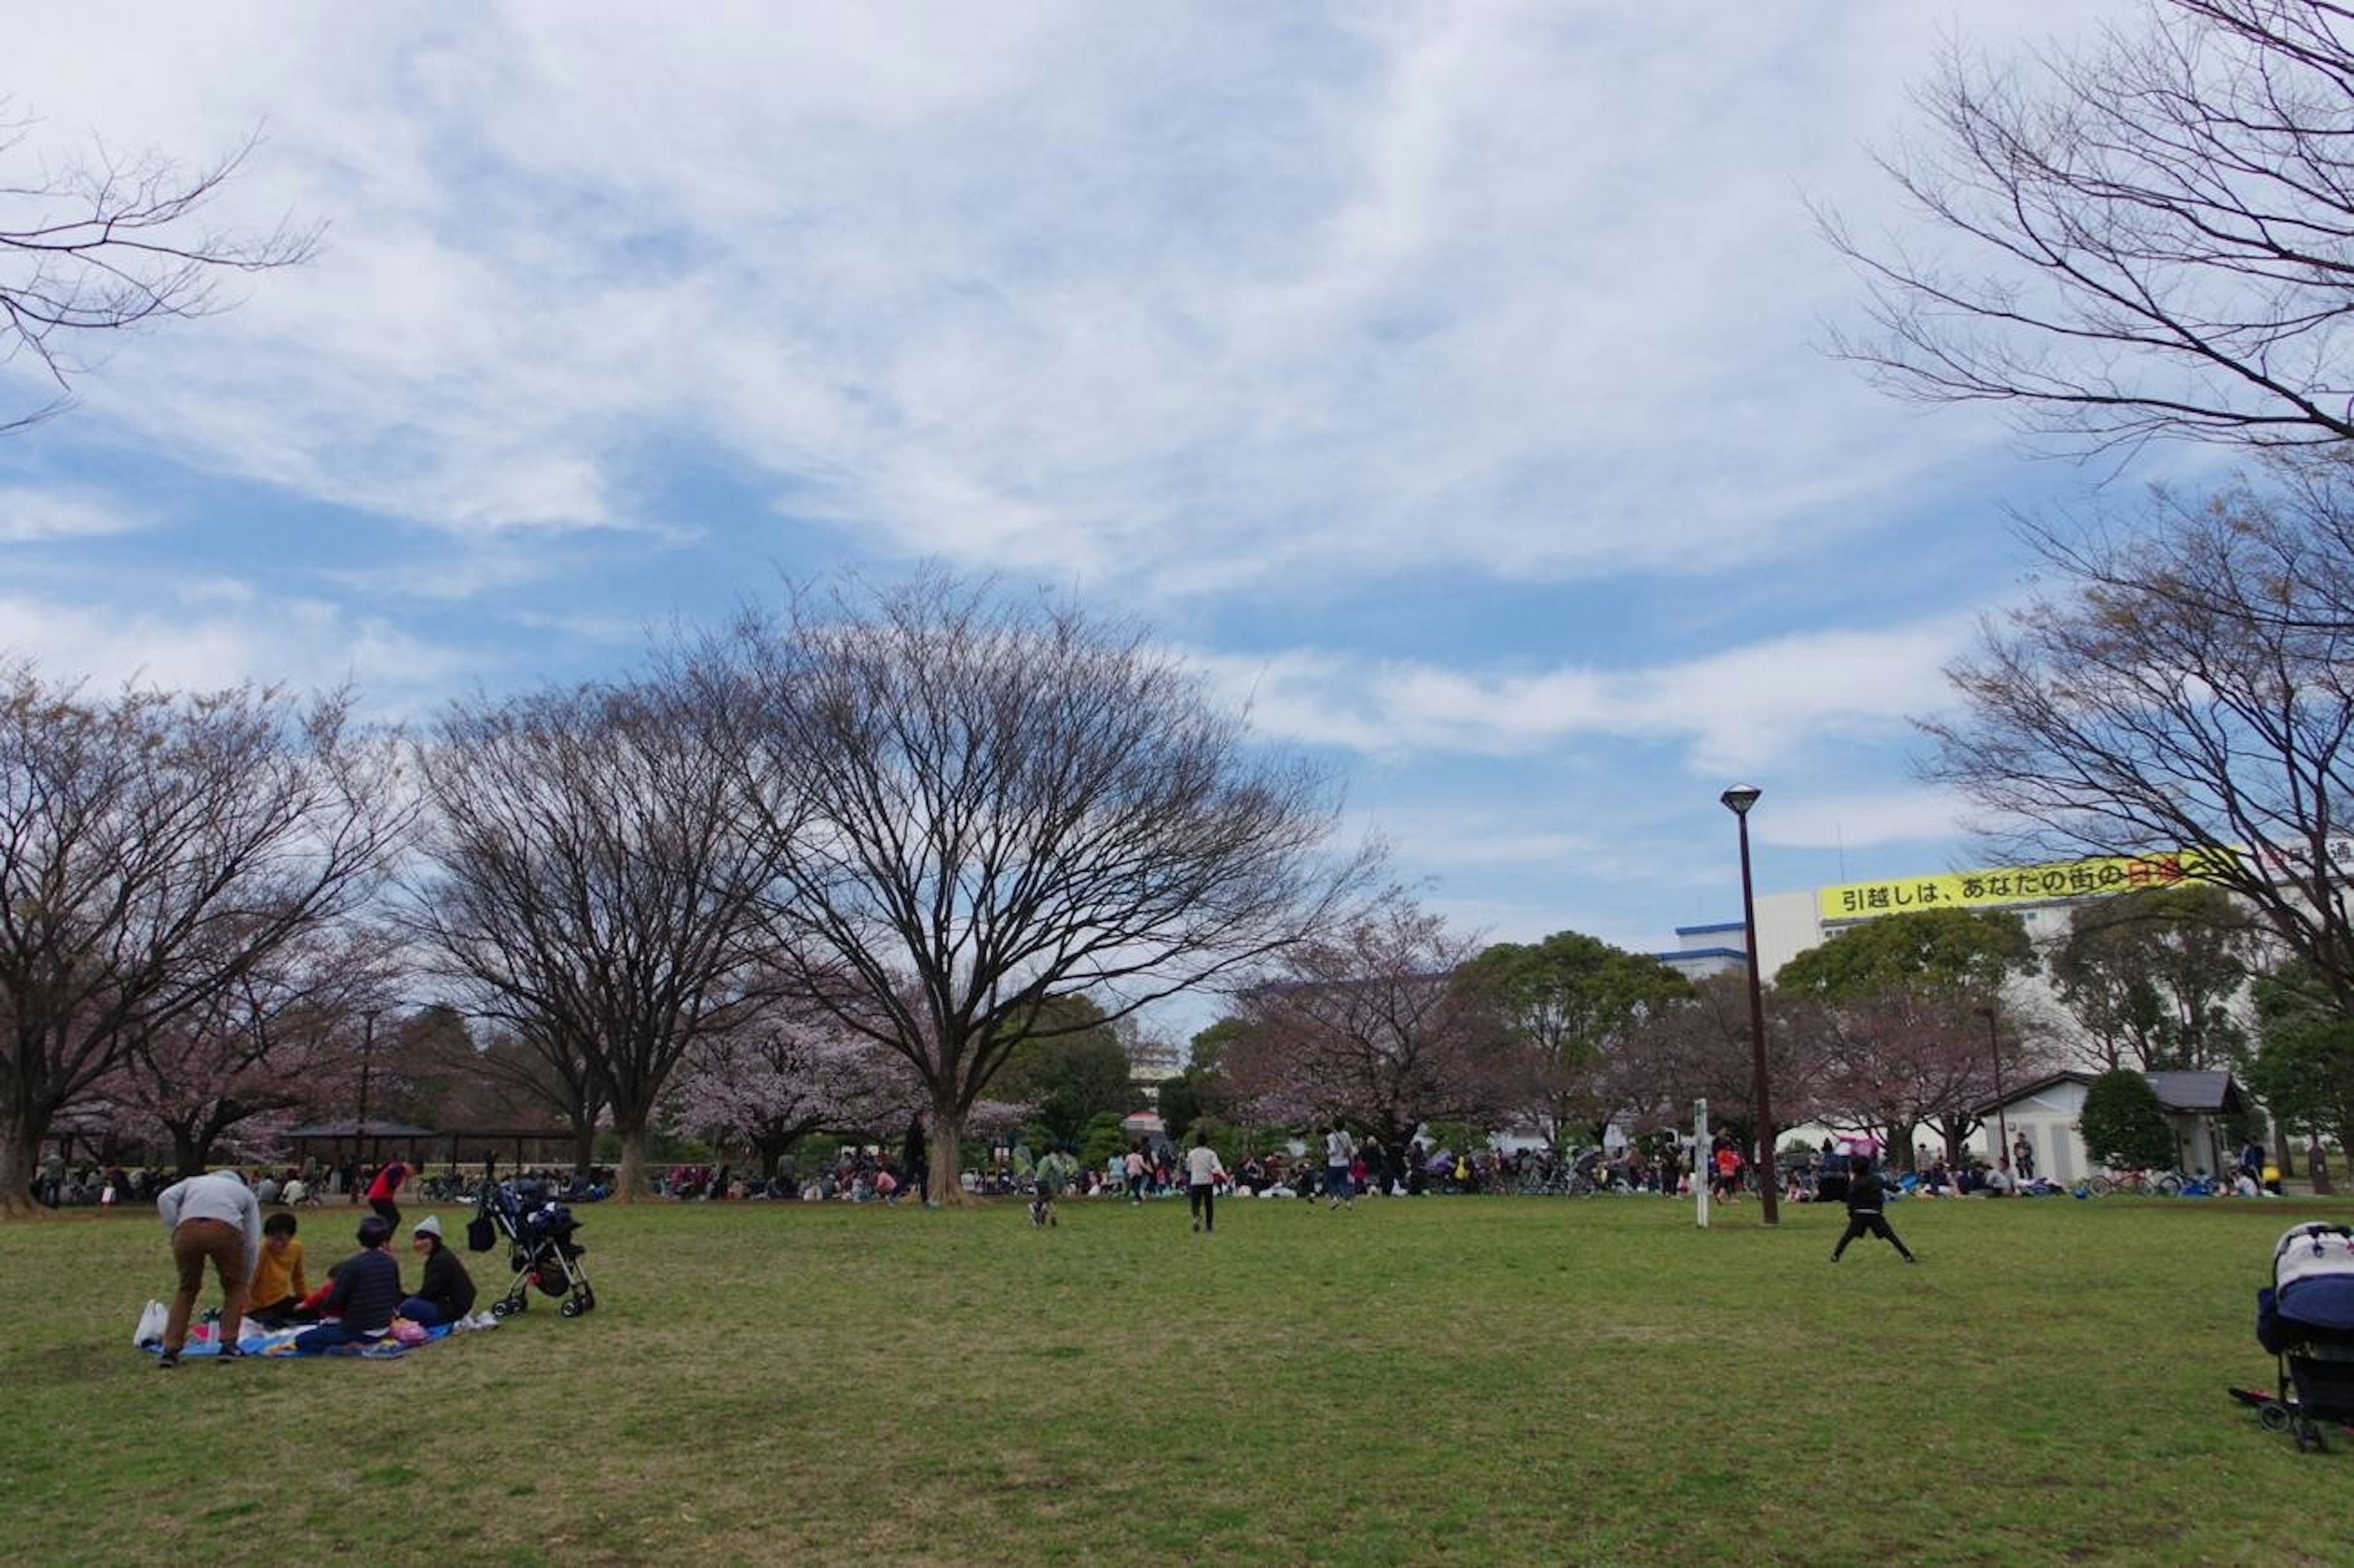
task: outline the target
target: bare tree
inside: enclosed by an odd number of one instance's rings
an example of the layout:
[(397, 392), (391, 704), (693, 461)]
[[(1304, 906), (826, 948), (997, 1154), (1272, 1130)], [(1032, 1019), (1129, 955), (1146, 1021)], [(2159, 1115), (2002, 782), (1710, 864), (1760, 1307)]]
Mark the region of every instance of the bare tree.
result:
[(2333, 0), (2150, 0), (2141, 27), (2105, 27), (2090, 48), (2045, 50), (2008, 65), (1990, 65), (1954, 49), (1915, 99), (1930, 132), (1882, 162), (1905, 197), (1961, 254), (1918, 254), (1895, 238), (1865, 241), (1828, 211), (1819, 214), (1828, 238), (1866, 277), (1875, 334), (1835, 337), (1833, 348), (1903, 396), (1931, 402), (1985, 401), (2008, 406), (2026, 426), (2098, 448), (2168, 436), (2258, 447), (2325, 444), (2354, 437), (2354, 154), (2347, 149), (2346, 108), (2354, 88), (2354, 12)]
[(2354, 516), (2354, 476), (2338, 459), (2308, 458), (2297, 469), (2303, 483), (2264, 492), (2236, 486), (2205, 508), (2165, 505), (2147, 534), (2044, 552), (2053, 581), (2034, 601), (1983, 629), (1979, 651), (1947, 672), (1961, 698), (1961, 715), (1922, 725), (1937, 747), (1924, 771), (1980, 806), (1997, 847), (2025, 859), (2075, 855), (2140, 857), (2158, 879), (2195, 878), (2240, 896), (2291, 952), (2306, 957), (2340, 1010), (2354, 1013), (2354, 912), (2348, 900), (2349, 739), (2354, 739), (2354, 620), (2348, 604), (2311, 596), (2317, 578), (2294, 564), (2323, 553)]
[(19, 664), (0, 673), (0, 1216), (29, 1212), (26, 1183), (52, 1120), (121, 1065), (140, 1040), (182, 1025), (303, 934), (345, 916), (370, 896), (410, 817), (387, 746), (350, 733), (346, 698), (328, 696), (300, 711), (279, 691), (245, 688), (190, 699), (132, 691), (98, 705)]
[[(1099, 1026), (1179, 991), (1242, 978), (1320, 926), (1355, 872), (1321, 858), (1337, 807), (1322, 775), (1310, 766), (1255, 751), (1239, 720), (1212, 705), (1197, 679), (1134, 629), (1099, 622), (1058, 604), (1013, 604), (979, 587), (930, 574), (897, 589), (799, 600), (783, 624), (748, 620), (736, 644), (766, 691), (760, 742), (747, 758), (767, 774), (747, 795), (768, 813), (780, 870), (774, 912), (782, 952), (803, 998), (907, 1059), (925, 1086), (931, 1135), (930, 1197), (961, 1202), (960, 1143), (972, 1108), (1018, 1041)], [(1045, 1004), (1073, 991), (1087, 994), (1102, 1015), (1058, 1021)]]
[(727, 1029), (759, 1001), (761, 910), (774, 874), (765, 840), (748, 831), (738, 802), (732, 696), (693, 668), (675, 664), (631, 685), (596, 686), (452, 706), (419, 756), (435, 810), (426, 842), (429, 869), (408, 900), (408, 919), (447, 979), (464, 988), (475, 1011), (514, 1030), (563, 1072), (557, 1079), (608, 1104), (623, 1146), (617, 1192), (626, 1198), (640, 1192), (647, 1131), (671, 1075), (698, 1039)]
[[(0, 433), (24, 428), (69, 406), (72, 378), (88, 367), (74, 344), (161, 320), (201, 316), (226, 308), (217, 286), (223, 273), (260, 271), (300, 264), (314, 254), (322, 228), (283, 221), (266, 233), (249, 234), (206, 228), (205, 212), (244, 165), (258, 143), (250, 136), (224, 157), (191, 169), (153, 153), (126, 156), (99, 143), (86, 158), (47, 168), (22, 184), (0, 178), (0, 365), (27, 357), (55, 387), (55, 397), (27, 413), (0, 417)], [(0, 99), (0, 162), (24, 158), (30, 135), (27, 121), (7, 118), (8, 103)]]
[(1479, 951), (1476, 939), (1458, 936), (1402, 892), (1393, 890), (1335, 930), (1293, 948), (1278, 977), (1243, 998), (1244, 1030), (1226, 1049), (1223, 1065), (1235, 1091), (1258, 1122), (1310, 1126), (1344, 1121), (1373, 1133), (1393, 1155), (1404, 1150), (1424, 1121), (1463, 1120), (1487, 1125), (1515, 1107), (1524, 1081), (1526, 1052), (1486, 991), (1459, 983), (1459, 972)]

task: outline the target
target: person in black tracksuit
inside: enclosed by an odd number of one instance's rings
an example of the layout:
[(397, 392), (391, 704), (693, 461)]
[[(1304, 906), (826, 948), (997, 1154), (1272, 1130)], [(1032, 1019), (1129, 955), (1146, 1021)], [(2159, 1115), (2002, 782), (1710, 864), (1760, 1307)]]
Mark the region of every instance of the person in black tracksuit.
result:
[(1886, 1189), (1879, 1174), (1865, 1161), (1858, 1160), (1846, 1199), (1849, 1224), (1831, 1254), (1831, 1261), (1838, 1262), (1850, 1243), (1870, 1233), (1886, 1239), (1909, 1264), (1918, 1261), (1889, 1225), (1882, 1212)]

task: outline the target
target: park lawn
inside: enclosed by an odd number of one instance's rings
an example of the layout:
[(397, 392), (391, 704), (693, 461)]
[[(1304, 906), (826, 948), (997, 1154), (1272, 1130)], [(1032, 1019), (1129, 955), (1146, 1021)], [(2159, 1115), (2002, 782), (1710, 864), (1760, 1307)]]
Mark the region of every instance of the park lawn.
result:
[[(12, 1563), (2354, 1563), (2344, 1512), (2354, 1448), (2303, 1457), (2225, 1397), (2230, 1384), (2269, 1385), (2274, 1365), (2253, 1340), (2253, 1298), (2280, 1231), (2302, 1217), (2354, 1218), (2354, 1204), (2174, 1201), (1902, 1202), (1891, 1218), (1925, 1261), (1911, 1268), (1874, 1240), (1828, 1264), (1840, 1214), (1793, 1205), (1772, 1232), (1744, 1202), (1697, 1231), (1689, 1206), (1648, 1199), (1367, 1199), (1347, 1214), (1297, 1202), (1229, 1202), (1214, 1237), (1190, 1234), (1182, 1204), (1068, 1202), (1056, 1231), (1034, 1233), (1018, 1202), (959, 1212), (807, 1205), (607, 1205), (583, 1210), (599, 1310), (567, 1322), (544, 1300), (523, 1319), (389, 1361), (196, 1361), (167, 1374), (128, 1341), (141, 1302), (169, 1286), (161, 1229), (146, 1216), (80, 1214), (0, 1228), (0, 1559)], [(302, 1213), (314, 1273), (345, 1251), (355, 1210)], [(471, 1260), (487, 1298), (505, 1284), (499, 1254)]]

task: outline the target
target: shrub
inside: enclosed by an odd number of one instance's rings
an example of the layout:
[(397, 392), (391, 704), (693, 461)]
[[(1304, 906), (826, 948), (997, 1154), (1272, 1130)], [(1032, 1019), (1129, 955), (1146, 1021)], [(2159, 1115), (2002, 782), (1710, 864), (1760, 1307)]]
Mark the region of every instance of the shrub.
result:
[(2088, 1088), (2080, 1120), (2080, 1130), (2088, 1153), (2095, 1160), (2116, 1166), (2163, 1171), (2173, 1167), (2177, 1158), (2175, 1134), (2155, 1091), (2142, 1074), (2124, 1068), (2101, 1075)]

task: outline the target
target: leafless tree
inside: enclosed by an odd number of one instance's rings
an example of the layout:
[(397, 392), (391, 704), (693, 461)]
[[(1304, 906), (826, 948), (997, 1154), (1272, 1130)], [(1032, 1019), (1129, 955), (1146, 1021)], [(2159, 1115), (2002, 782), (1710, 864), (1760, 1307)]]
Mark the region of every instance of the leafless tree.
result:
[[(800, 995), (908, 1061), (929, 1099), (932, 1199), (961, 1202), (960, 1142), (972, 1108), (1017, 1042), (1102, 1024), (1183, 989), (1234, 981), (1320, 927), (1352, 884), (1357, 865), (1323, 858), (1337, 804), (1317, 768), (1254, 749), (1240, 720), (1213, 705), (1198, 679), (1135, 629), (1098, 621), (1053, 602), (1012, 603), (991, 588), (931, 574), (895, 589), (799, 599), (784, 620), (748, 620), (735, 638), (739, 659), (764, 688), (760, 740), (747, 760), (766, 774), (747, 795), (767, 815), (780, 870), (774, 912), (781, 952)], [(1066, 1024), (1046, 1008), (1051, 997), (1083, 991), (1101, 1012)]]
[(2299, 567), (2328, 552), (2354, 516), (2354, 475), (2339, 459), (2312, 456), (2296, 464), (2299, 485), (2227, 491), (2210, 506), (2164, 505), (2144, 532), (2044, 551), (2052, 578), (2032, 602), (1984, 628), (1978, 651), (1947, 672), (1962, 701), (1960, 716), (1922, 725), (1936, 748), (1925, 771), (1978, 804), (1997, 848), (2024, 859), (2075, 855), (2142, 857), (2161, 878), (2179, 871), (2240, 895), (2290, 951), (2308, 959), (2340, 1011), (2354, 1012), (2354, 916), (2348, 897), (2349, 785), (2354, 785), (2354, 617), (2346, 602), (2314, 595), (2315, 584), (2336, 579)]
[(2325, 444), (2354, 438), (2354, 153), (2348, 150), (2346, 110), (2354, 90), (2354, 10), (2333, 0), (2150, 0), (2142, 26), (2105, 27), (2088, 48), (2047, 50), (2009, 64), (1990, 64), (1954, 48), (1916, 99), (1929, 134), (1882, 161), (1906, 199), (1958, 253), (1918, 252), (1893, 238), (1868, 241), (1826, 210), (1822, 228), (1868, 281), (1874, 333), (1835, 337), (1833, 348), (1899, 394), (1928, 402), (1988, 401), (2009, 407), (2027, 427), (2098, 449), (2169, 436), (2263, 448)]
[(476, 1097), (486, 1106), (526, 1109), (553, 1117), (571, 1136), (575, 1170), (585, 1174), (593, 1162), (599, 1123), (607, 1109), (607, 1097), (599, 1069), (583, 1044), (587, 1036), (542, 1029), (526, 1034), (516, 1031), (511, 1026), (492, 1035), (480, 1050), (475, 1068), (492, 1093)]
[(336, 694), (299, 709), (279, 691), (247, 688), (188, 698), (133, 691), (97, 703), (20, 663), (0, 673), (0, 1215), (27, 1212), (27, 1180), (52, 1120), (123, 1063), (138, 1041), (185, 1024), (292, 942), (353, 912), (372, 895), (411, 817), (388, 744), (351, 731), (347, 699)]
[(1373, 1133), (1392, 1154), (1402, 1152), (1425, 1121), (1457, 1120), (1490, 1125), (1517, 1106), (1526, 1069), (1525, 1050), (1487, 991), (1459, 982), (1458, 972), (1481, 950), (1478, 939), (1457, 935), (1403, 892), (1394, 889), (1335, 929), (1301, 944), (1289, 953), (1278, 977), (1245, 994), (1240, 1016), (1246, 1026), (1227, 1047), (1223, 1065), (1230, 1083), (1256, 1122), (1311, 1127), (1342, 1121)]
[[(0, 366), (27, 358), (55, 388), (54, 397), (27, 413), (0, 416), (0, 434), (26, 427), (67, 407), (73, 377), (89, 367), (74, 345), (82, 341), (161, 320), (201, 316), (226, 308), (217, 283), (226, 273), (249, 273), (297, 265), (314, 254), (322, 229), (284, 220), (266, 233), (249, 234), (207, 228), (206, 211), (241, 169), (258, 144), (250, 136), (224, 157), (190, 169), (154, 153), (126, 155), (99, 143), (84, 157), (16, 179), (0, 175)], [(0, 164), (28, 161), (29, 126), (0, 99)]]
[(640, 1192), (646, 1132), (671, 1075), (697, 1039), (725, 1030), (759, 998), (761, 912), (774, 874), (768, 841), (748, 830), (739, 807), (732, 695), (685, 664), (670, 664), (636, 682), (454, 705), (418, 755), (432, 801), (424, 874), (411, 888), (408, 918), (445, 979), (463, 989), (472, 1008), (531, 1043), (561, 1082), (608, 1104), (623, 1146), (618, 1193)]
[[(1660, 1006), (1628, 1033), (1604, 1059), (1602, 1081), (1606, 1102), (1643, 1126), (1688, 1127), (1693, 1101), (1707, 1098), (1719, 1126), (1737, 1123), (1755, 1130), (1754, 1053), (1746, 979), (1735, 969), (1706, 976), (1693, 984), (1688, 999)], [(1827, 1054), (1819, 1008), (1810, 1001), (1770, 990), (1764, 994), (1770, 1099), (1780, 1120), (1775, 1131), (1816, 1117)]]

